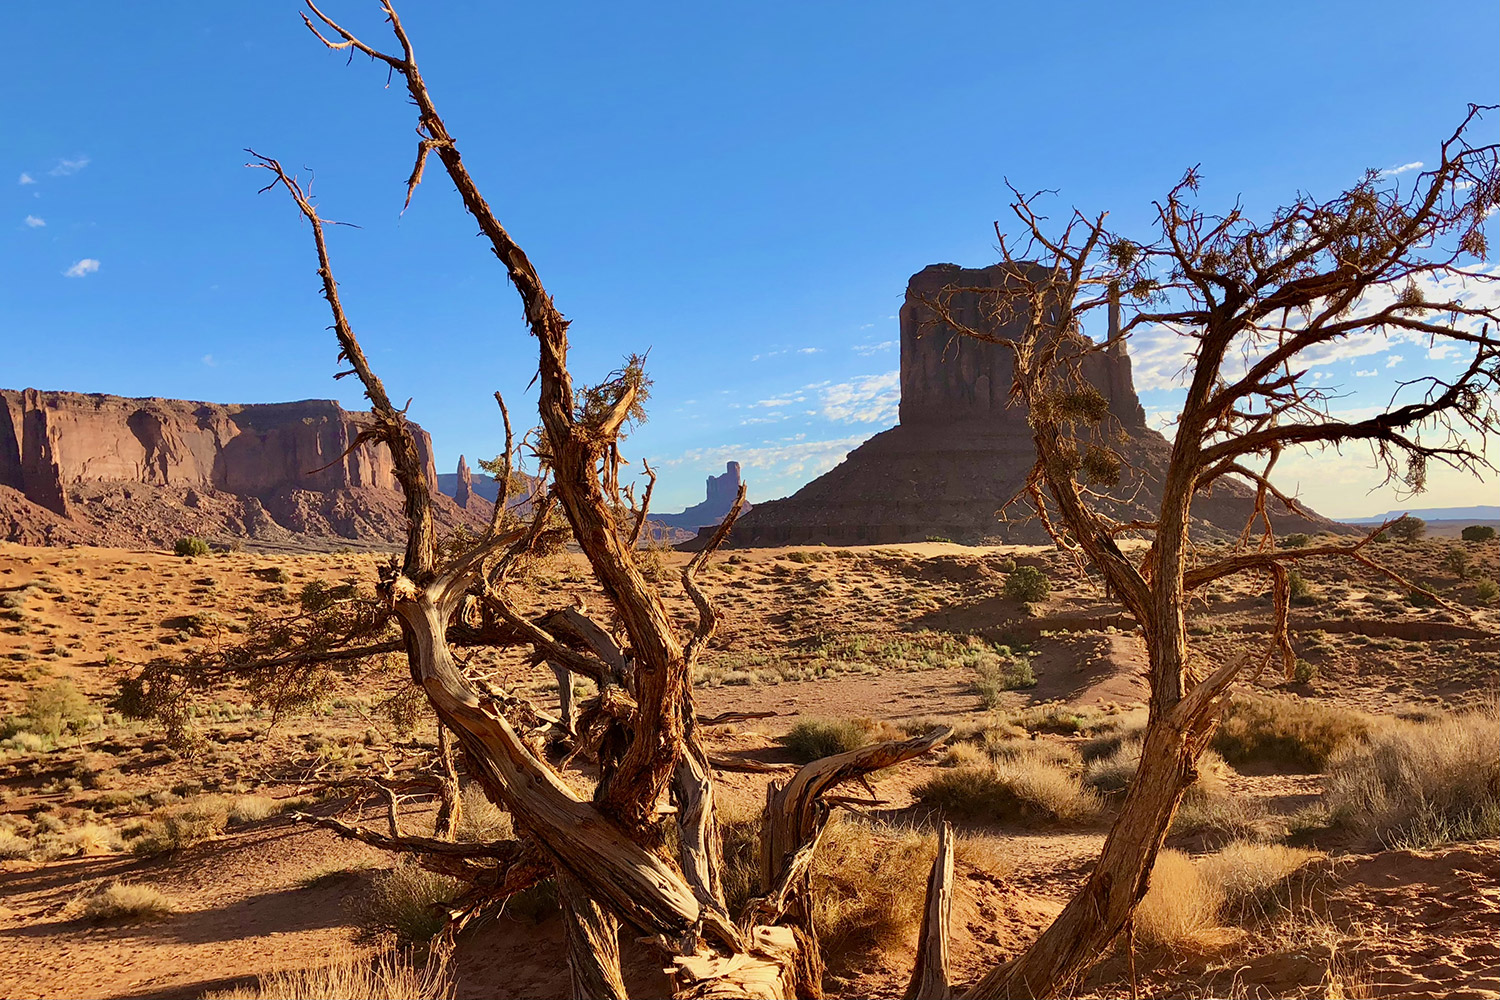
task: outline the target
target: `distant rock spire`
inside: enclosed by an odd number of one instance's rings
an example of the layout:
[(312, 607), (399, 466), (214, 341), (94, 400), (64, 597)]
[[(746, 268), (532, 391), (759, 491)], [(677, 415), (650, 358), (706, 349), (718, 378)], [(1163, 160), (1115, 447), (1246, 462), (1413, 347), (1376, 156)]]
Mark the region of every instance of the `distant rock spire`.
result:
[(455, 502), (461, 507), (467, 509), (475, 495), (473, 490), (471, 473), (464, 456), (460, 455), (457, 467), (457, 481), (454, 493)]

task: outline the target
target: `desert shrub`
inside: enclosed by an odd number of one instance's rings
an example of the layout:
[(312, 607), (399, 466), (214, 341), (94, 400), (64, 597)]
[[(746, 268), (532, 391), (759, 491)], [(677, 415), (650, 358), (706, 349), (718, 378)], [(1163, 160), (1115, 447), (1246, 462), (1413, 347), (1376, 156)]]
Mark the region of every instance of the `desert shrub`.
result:
[(974, 686), (984, 708), (993, 709), (1001, 705), (1001, 692), (1035, 687), (1037, 679), (1028, 657), (1011, 655), (986, 657), (977, 662), (974, 667), (977, 676)]
[(798, 762), (804, 763), (860, 748), (869, 742), (869, 731), (852, 720), (834, 720), (808, 719), (797, 722), (780, 740)]
[(463, 788), (461, 795), (461, 810), (455, 836), (459, 842), (482, 843), (512, 839), (515, 835), (511, 814), (491, 802), (477, 783), (470, 783)]
[(1158, 854), (1150, 877), (1148, 891), (1138, 905), (1133, 916), (1136, 939), (1144, 945), (1179, 949), (1215, 926), (1224, 898), (1222, 891), (1206, 879), (1188, 856), (1175, 850), (1163, 849)]
[(1483, 525), (1472, 525), (1461, 529), (1461, 540), (1469, 542), (1481, 542), (1493, 540), (1496, 536), (1496, 530), (1493, 526)]
[(1462, 548), (1455, 546), (1448, 548), (1443, 557), (1441, 564), (1443, 569), (1461, 579), (1467, 575), (1470, 565), (1470, 557), (1468, 552)]
[(1398, 846), (1424, 846), (1500, 835), (1500, 726), (1493, 710), (1451, 716), (1431, 723), (1395, 721), (1375, 733), (1368, 743), (1348, 746), (1336, 756), (1330, 769), (1327, 792), (1334, 820)]
[(1295, 570), (1288, 572), (1289, 597), (1292, 602), (1300, 604), (1312, 603), (1316, 601), (1315, 591), (1311, 584)]
[(207, 555), (210, 551), (210, 545), (204, 540), (194, 536), (184, 536), (177, 539), (173, 547), (174, 554), (184, 557), (197, 557)]
[(409, 952), (385, 950), (372, 957), (355, 950), (352, 945), (343, 945), (332, 953), (328, 964), (310, 969), (283, 971), (259, 976), (257, 985), (208, 995), (204, 1000), (271, 1000), (293, 997), (303, 1000), (345, 1000), (356, 997), (372, 1000), (450, 1000), (455, 991), (449, 969), (439, 955), (433, 955), (424, 966), (418, 966)]
[(827, 554), (800, 550), (787, 553), (785, 557), (790, 561), (803, 564), (813, 563), (822, 561), (827, 558)]
[(1436, 599), (1427, 592), (1419, 589), (1413, 588), (1408, 592), (1407, 601), (1411, 606), (1423, 608), (1434, 607), (1437, 603)]
[(94, 823), (86, 823), (65, 831), (43, 835), (36, 844), (37, 853), (45, 860), (109, 852), (119, 850), (122, 845), (118, 833), (112, 828)]
[(1475, 585), (1474, 596), (1479, 602), (1490, 602), (1500, 595), (1500, 586), (1493, 580), (1485, 579), (1480, 581)]
[(1295, 660), (1293, 678), (1296, 683), (1303, 684), (1309, 683), (1317, 677), (1317, 666), (1304, 659)]
[(1220, 907), (1220, 916), (1237, 923), (1268, 912), (1276, 905), (1273, 896), (1275, 889), (1291, 875), (1322, 855), (1314, 851), (1277, 844), (1261, 844), (1238, 840), (1228, 844), (1217, 853), (1205, 856), (1196, 861), (1200, 876), (1210, 885), (1218, 888), (1223, 900)]
[(1087, 823), (1097, 818), (1103, 810), (1103, 802), (1094, 790), (1086, 788), (1064, 768), (1044, 760), (1023, 758), (1015, 761), (998, 762), (988, 767), (959, 767), (939, 772), (915, 788), (913, 793), (918, 802), (956, 818), (983, 821), (1041, 820), (1066, 824)]
[(1004, 594), (1006, 598), (1028, 604), (1044, 600), (1050, 592), (1050, 583), (1045, 573), (1039, 568), (1032, 566), (1020, 566), (1007, 575), (1004, 586)]
[(944, 543), (953, 544), (953, 540), (947, 537), (939, 535), (930, 535), (925, 537), (925, 541), (928, 542)]
[(229, 801), (218, 795), (205, 795), (180, 804), (159, 808), (142, 824), (128, 845), (133, 853), (146, 856), (183, 849), (212, 839), (222, 833), (230, 821), (231, 810)]
[(166, 916), (174, 911), (175, 906), (165, 895), (150, 887), (136, 884), (114, 883), (91, 896), (82, 905), (79, 914), (82, 919), (100, 923), (144, 920)]
[(55, 738), (67, 731), (82, 731), (96, 717), (88, 700), (70, 681), (60, 680), (46, 687), (31, 693), (26, 700), (23, 716), (29, 730), (38, 734)]
[(13, 831), (8, 829), (0, 829), (0, 859), (7, 859), (24, 858), (31, 852), (32, 846), (30, 840), (17, 834)]
[(1423, 519), (1407, 515), (1393, 523), (1387, 530), (1390, 536), (1399, 541), (1409, 544), (1420, 539), (1425, 535), (1426, 523)]
[(426, 941), (442, 930), (449, 918), (443, 907), (457, 898), (463, 886), (458, 880), (431, 872), (411, 863), (403, 862), (374, 879), (364, 910), (366, 919), (376, 927), (393, 931), (405, 938), (415, 941)]
[(1195, 860), (1176, 850), (1163, 850), (1158, 854), (1147, 892), (1133, 914), (1137, 940), (1145, 944), (1179, 951), (1216, 929), (1224, 918), (1239, 921), (1269, 911), (1275, 889), (1284, 883), (1288, 877), (1319, 856), (1314, 852), (1281, 846), (1236, 842), (1225, 847), (1221, 852)]
[(1028, 732), (1039, 733), (1072, 734), (1087, 730), (1096, 721), (1090, 711), (1073, 707), (1062, 701), (1048, 701), (1007, 713), (996, 719), (997, 723), (1014, 727)]
[(1286, 536), (1282, 539), (1281, 546), (1287, 548), (1303, 548), (1309, 545), (1311, 539), (1309, 535), (1305, 533), (1294, 533)]
[(813, 923), (825, 954), (836, 963), (842, 955), (854, 952), (864, 953), (914, 941), (921, 918), (926, 880), (936, 848), (936, 837), (915, 830), (844, 820), (836, 816), (822, 838), (813, 867)]
[(1370, 729), (1368, 717), (1351, 710), (1322, 705), (1304, 700), (1241, 694), (1233, 697), (1212, 742), (1213, 748), (1233, 765), (1261, 763), (1287, 770), (1321, 770), (1342, 746), (1366, 739)]

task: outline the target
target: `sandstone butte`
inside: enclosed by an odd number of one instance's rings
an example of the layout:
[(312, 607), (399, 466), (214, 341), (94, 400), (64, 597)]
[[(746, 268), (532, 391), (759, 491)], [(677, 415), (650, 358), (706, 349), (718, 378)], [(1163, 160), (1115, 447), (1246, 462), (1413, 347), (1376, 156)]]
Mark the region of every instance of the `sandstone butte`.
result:
[[(999, 517), (996, 511), (1020, 490), (1036, 455), (1024, 409), (1010, 403), (1012, 354), (1005, 346), (966, 337), (938, 320), (926, 303), (948, 289), (983, 289), (953, 293), (948, 307), (959, 323), (1003, 337), (1016, 337), (1015, 320), (997, 321), (995, 303), (1009, 273), (1005, 264), (970, 270), (953, 264), (934, 264), (911, 277), (900, 313), (900, 400), (898, 425), (863, 442), (838, 466), (785, 499), (761, 503), (738, 523), (731, 540), (737, 545), (870, 544), (918, 541), (935, 536), (962, 542), (1044, 543), (1049, 539), (1023, 499)], [(1105, 502), (1119, 520), (1150, 519), (1160, 496), (1157, 486), (1169, 460), (1170, 443), (1148, 424), (1133, 383), (1125, 339), (1110, 338), (1107, 348), (1082, 357), (1082, 373), (1108, 402), (1107, 424), (1118, 434), (1116, 447), (1126, 462), (1125, 476)], [(1193, 503), (1194, 532), (1205, 537), (1239, 534), (1254, 507), (1250, 486), (1225, 480)], [(1270, 512), (1278, 531), (1349, 530), (1318, 516), (1300, 517), (1273, 501)]]
[[(371, 417), (345, 411), (329, 400), (237, 405), (26, 389), (0, 391), (0, 538), (32, 544), (170, 545), (178, 536), (195, 535), (212, 540), (250, 539), (266, 547), (323, 548), (362, 543), (400, 543), (407, 527), (388, 449), (379, 444), (349, 448)], [(489, 502), (474, 497), (464, 508), (439, 495), (436, 506), (443, 526), (482, 528), (488, 519)], [(436, 482), (429, 434), (414, 425), (418, 448), (428, 466), (429, 481)]]

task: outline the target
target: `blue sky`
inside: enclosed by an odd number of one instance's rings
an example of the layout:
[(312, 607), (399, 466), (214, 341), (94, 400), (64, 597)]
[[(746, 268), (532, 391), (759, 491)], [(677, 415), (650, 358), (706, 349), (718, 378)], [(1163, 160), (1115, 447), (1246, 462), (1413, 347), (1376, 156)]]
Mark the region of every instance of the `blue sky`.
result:
[[(653, 415), (628, 446), (660, 469), (659, 510), (700, 501), (703, 479), (732, 457), (745, 463), (753, 501), (786, 495), (895, 419), (896, 317), (908, 276), (931, 262), (991, 263), (1007, 177), (1022, 187), (1059, 189), (1059, 205), (1109, 211), (1117, 228), (1146, 235), (1151, 204), (1192, 164), (1202, 163), (1205, 202), (1264, 211), (1302, 189), (1329, 196), (1369, 167), (1392, 169), (1429, 158), (1470, 102), (1495, 103), (1500, 89), (1500, 10), (1494, 3), (1032, 4), (931, 3), (540, 5), (407, 3), (403, 13), (433, 95), (493, 206), (530, 255), (572, 326), (574, 377), (598, 379), (630, 351), (650, 349)], [(362, 226), (331, 232), (333, 260), (354, 325), (391, 390), (434, 435), (440, 469), (498, 450), (492, 393), (502, 389), (519, 421), (532, 416), (535, 357), (514, 294), (437, 168), (402, 217), (403, 186), (415, 148), (411, 108), (379, 67), (326, 52), (301, 26), (295, 3), (22, 3), (11, 6), (6, 140), (0, 148), (1, 385), (239, 402), (330, 397), (361, 406), (353, 380), (332, 381), (335, 353), (306, 230), (284, 196), (256, 194), (264, 175), (243, 169), (245, 145), (312, 172), (323, 214)], [(1284, 481), (1329, 515), (1362, 515), (1396, 505), (1351, 454), (1285, 462)], [(1350, 408), (1382, 402), (1395, 375), (1453, 363), (1407, 343), (1328, 360), (1322, 377), (1347, 388)], [(1144, 404), (1161, 418), (1172, 406), (1169, 365), (1143, 341), (1136, 370)], [(1435, 473), (1422, 506), (1493, 502), (1494, 487)], [(323, 8), (382, 47), (388, 43), (374, 3), (332, 0)]]

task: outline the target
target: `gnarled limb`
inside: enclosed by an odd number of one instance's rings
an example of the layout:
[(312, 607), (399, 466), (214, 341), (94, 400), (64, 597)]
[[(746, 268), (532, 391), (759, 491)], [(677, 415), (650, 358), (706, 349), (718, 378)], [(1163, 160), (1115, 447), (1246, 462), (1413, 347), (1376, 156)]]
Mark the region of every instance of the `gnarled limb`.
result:
[(592, 899), (588, 891), (571, 876), (562, 874), (556, 881), (568, 948), (568, 961), (572, 976), (572, 1000), (628, 1000), (620, 969), (619, 934), (618, 922)]

